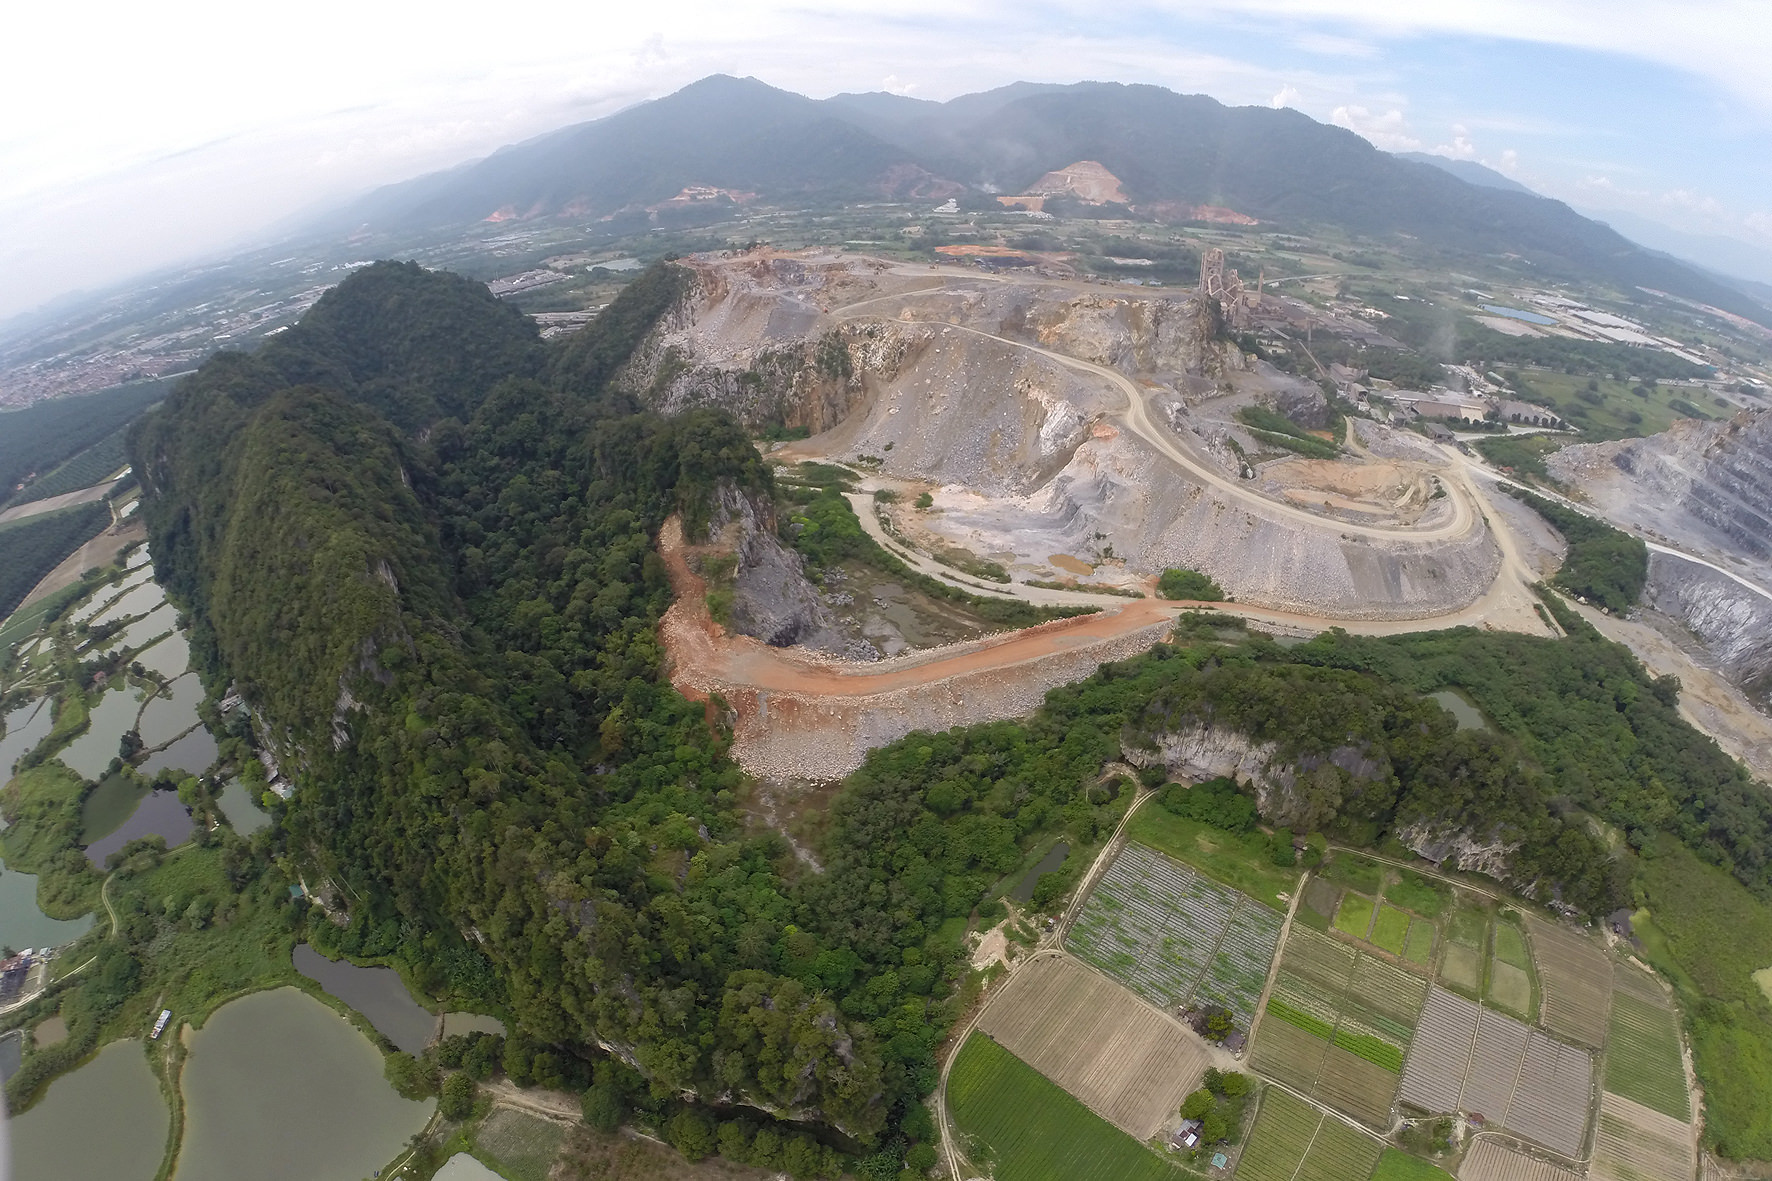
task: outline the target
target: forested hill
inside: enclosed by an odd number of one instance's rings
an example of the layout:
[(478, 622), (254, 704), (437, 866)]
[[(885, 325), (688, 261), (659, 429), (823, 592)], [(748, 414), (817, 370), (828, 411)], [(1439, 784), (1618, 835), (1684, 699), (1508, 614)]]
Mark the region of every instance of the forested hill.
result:
[(1653, 287), (1772, 323), (1772, 310), (1698, 269), (1641, 247), (1560, 202), (1463, 175), (1380, 151), (1358, 135), (1285, 108), (1235, 107), (1154, 86), (1087, 82), (1064, 86), (1017, 84), (940, 103), (881, 94), (841, 95), (819, 102), (749, 79), (713, 75), (666, 97), (502, 149), (484, 160), (380, 189), (320, 223), (323, 231), (407, 231), (476, 223), (493, 215), (582, 219), (657, 207), (692, 186), (713, 186), (776, 201), (920, 200), (958, 195), (990, 204), (998, 193), (1021, 193), (1046, 173), (1090, 159), (1121, 179), (1127, 199), (1141, 217), (1174, 218), (1199, 205), (1223, 206), (1296, 231), (1324, 225), (1380, 238), (1443, 263), (1446, 255), (1521, 254), (1546, 276)]

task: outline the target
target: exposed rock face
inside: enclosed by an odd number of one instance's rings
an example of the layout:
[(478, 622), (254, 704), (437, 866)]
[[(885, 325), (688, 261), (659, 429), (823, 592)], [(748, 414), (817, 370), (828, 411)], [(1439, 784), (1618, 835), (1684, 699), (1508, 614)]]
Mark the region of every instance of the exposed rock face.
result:
[(1726, 422), (1681, 421), (1662, 434), (1647, 438), (1571, 447), (1550, 456), (1547, 466), (1558, 479), (1581, 488), (1609, 519), (1669, 538), (1671, 544), (1721, 562), (1735, 555), (1742, 560), (1741, 569), (1763, 585), (1772, 583), (1772, 411), (1745, 411)]
[(1484, 874), (1502, 882), (1512, 878), (1512, 856), (1519, 846), (1518, 842), (1483, 840), (1467, 832), (1424, 821), (1399, 827), (1394, 834), (1401, 843), (1427, 860), (1440, 863), (1454, 858), (1457, 869)]
[(1281, 759), (1274, 743), (1255, 743), (1235, 729), (1199, 723), (1153, 735), (1127, 735), (1121, 742), (1126, 759), (1137, 767), (1162, 766), (1171, 778), (1197, 781), (1223, 776), (1253, 785), (1260, 815), (1275, 824), (1313, 832), (1334, 815), (1346, 799), (1358, 795), (1363, 784), (1385, 780), (1390, 776), (1390, 765), (1352, 747), (1337, 748), (1326, 758), (1313, 758), (1291, 763)]
[(1643, 603), (1681, 622), (1702, 642), (1729, 678), (1741, 686), (1763, 709), (1772, 703), (1772, 604), (1772, 600), (1719, 571), (1674, 555), (1651, 551)]
[(805, 575), (801, 557), (783, 545), (774, 532), (766, 504), (761, 511), (751, 498), (729, 487), (721, 491), (710, 525), (719, 532), (736, 528), (738, 565), (734, 577), (731, 622), (733, 630), (777, 647), (797, 645), (847, 656), (849, 646), (838, 624)]

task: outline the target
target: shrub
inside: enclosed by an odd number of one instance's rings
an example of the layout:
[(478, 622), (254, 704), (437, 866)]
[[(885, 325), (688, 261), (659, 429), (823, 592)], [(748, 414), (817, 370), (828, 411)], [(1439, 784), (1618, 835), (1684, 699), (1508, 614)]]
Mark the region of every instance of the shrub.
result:
[(1195, 570), (1183, 568), (1170, 568), (1164, 570), (1158, 581), (1158, 593), (1164, 599), (1184, 601), (1222, 601), (1226, 598), (1223, 590), (1210, 576)]
[(477, 1086), (469, 1076), (461, 1072), (453, 1072), (446, 1078), (441, 1089), (439, 1112), (446, 1120), (459, 1121), (468, 1118), (472, 1113), (477, 1095)]

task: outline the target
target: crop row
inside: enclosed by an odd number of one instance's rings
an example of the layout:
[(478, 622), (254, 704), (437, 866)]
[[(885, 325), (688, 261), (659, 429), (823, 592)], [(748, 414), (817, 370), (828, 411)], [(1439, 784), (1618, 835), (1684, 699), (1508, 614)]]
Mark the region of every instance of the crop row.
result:
[(1289, 1093), (1276, 1088), (1270, 1088), (1264, 1095), (1260, 1110), (1237, 1168), (1237, 1181), (1292, 1181), (1317, 1135), (1324, 1118), (1319, 1111)]

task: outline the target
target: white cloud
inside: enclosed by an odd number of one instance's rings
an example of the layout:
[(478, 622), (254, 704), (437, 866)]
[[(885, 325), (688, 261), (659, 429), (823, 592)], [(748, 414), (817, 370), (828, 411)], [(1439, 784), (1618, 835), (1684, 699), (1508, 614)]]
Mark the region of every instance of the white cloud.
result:
[(1270, 99), (1269, 104), (1273, 109), (1278, 109), (1290, 107), (1297, 107), (1302, 97), (1298, 89), (1290, 85), (1285, 85)]
[(913, 82), (904, 82), (895, 74), (889, 74), (881, 81), (882, 89), (894, 95), (911, 96), (918, 88), (918, 84)]
[(1438, 145), (1431, 149), (1431, 153), (1456, 160), (1468, 160), (1475, 159), (1478, 153), (1468, 134), (1468, 129), (1460, 123), (1452, 127), (1452, 143)]
[(1375, 146), (1387, 151), (1401, 151), (1418, 150), (1422, 142), (1410, 133), (1403, 111), (1394, 108), (1383, 112), (1375, 112), (1359, 105), (1343, 105), (1334, 109), (1329, 117), (1330, 122), (1362, 136)]
[(1505, 174), (1512, 175), (1519, 171), (1519, 159), (1517, 150), (1510, 148), (1504, 150), (1496, 162), (1492, 166)]

